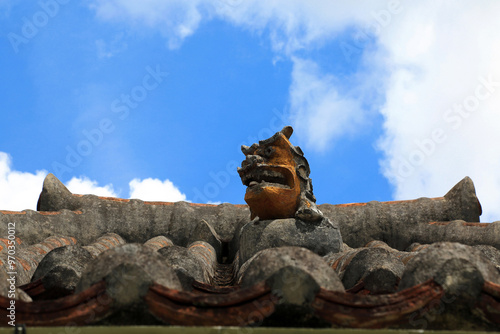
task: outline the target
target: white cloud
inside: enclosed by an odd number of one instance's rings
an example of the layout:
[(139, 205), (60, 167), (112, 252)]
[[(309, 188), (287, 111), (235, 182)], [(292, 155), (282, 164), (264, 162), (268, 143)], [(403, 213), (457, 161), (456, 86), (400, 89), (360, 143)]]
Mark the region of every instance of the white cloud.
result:
[(35, 174), (13, 170), (10, 156), (6, 153), (0, 151), (0, 210), (5, 210), (20, 211), (26, 209), (30, 209), (35, 210), (38, 198), (42, 187), (43, 181), (48, 172), (44, 171), (36, 171)]
[(183, 1), (145, 0), (140, 2), (133, 0), (94, 0), (91, 6), (95, 11), (97, 15), (101, 20), (130, 22), (134, 25), (139, 25), (159, 29), (167, 39), (171, 47), (179, 46), (185, 38), (193, 34), (199, 26), (203, 19), (208, 20), (215, 18), (227, 20), (236, 25), (257, 32), (262, 32), (267, 29), (271, 37), (272, 45), (275, 50), (289, 54), (294, 51), (316, 43), (322, 43), (349, 25), (373, 19), (374, 10), (387, 6), (387, 2), (382, 0), (372, 1), (363, 3), (364, 10), (360, 10), (359, 3), (353, 2), (334, 3), (330, 0), (314, 0), (310, 1), (294, 0), (242, 0), (201, 0)]
[[(333, 3), (329, 0), (302, 1), (298, 0), (271, 0), (267, 1), (253, 0), (220, 0), (170, 1), (154, 0), (142, 1), (94, 0), (92, 7), (100, 19), (110, 21), (132, 22), (135, 28), (155, 28), (161, 31), (167, 39), (170, 45), (178, 46), (200, 26), (201, 22), (216, 18), (228, 21), (241, 28), (260, 34), (268, 34), (272, 47), (277, 53), (276, 59), (283, 57), (292, 57), (294, 64), (290, 93), (291, 113), (297, 136), (302, 137), (306, 136), (311, 148), (322, 150), (346, 133), (351, 133), (360, 123), (362, 116), (359, 88), (353, 89), (358, 91), (358, 99), (339, 92), (338, 86), (343, 86), (331, 75), (321, 73), (314, 61), (297, 58), (294, 54), (299, 50), (317, 48), (336, 37), (349, 26), (356, 24), (370, 25), (380, 28), (379, 12), (388, 6), (385, 0), (371, 1), (363, 5), (363, 10), (359, 9), (359, 4), (353, 2)], [(365, 88), (363, 82), (358, 82), (359, 87)]]
[[(171, 181), (167, 179), (163, 181), (151, 178), (142, 179), (135, 178), (129, 182), (130, 191), (129, 198), (135, 198), (147, 201), (166, 201), (170, 202), (181, 201), (185, 201), (186, 197)], [(114, 191), (112, 183), (104, 186), (98, 186), (98, 182), (85, 177), (78, 178), (74, 177), (65, 184), (72, 193), (81, 194), (93, 194), (106, 197), (118, 197), (117, 193)]]
[(90, 6), (95, 9), (98, 17), (104, 20), (118, 21), (123, 20), (135, 24), (143, 25), (149, 27), (159, 29), (163, 35), (167, 38), (169, 47), (174, 48), (179, 47), (183, 40), (190, 35), (197, 29), (202, 17), (201, 12), (204, 6), (203, 1), (198, 0), (186, 1), (141, 0), (143, 1), (129, 0), (97, 0)]
[[(26, 209), (36, 210), (36, 206), (43, 184), (48, 171), (43, 170), (32, 173), (13, 170), (10, 156), (6, 153), (0, 151), (0, 210), (5, 210), (20, 211)], [(98, 186), (97, 182), (93, 181), (86, 177), (75, 178), (74, 176), (66, 185), (71, 192), (78, 194), (94, 194), (100, 196), (104, 196), (117, 197), (112, 185), (107, 185), (103, 187)]]
[[(137, 178), (135, 178), (129, 182), (130, 193), (128, 198), (135, 198), (147, 201), (165, 201), (169, 202), (182, 201), (186, 201), (186, 196), (168, 179), (162, 181), (158, 179), (148, 178), (142, 180)], [(118, 197), (117, 193), (114, 191), (112, 183), (104, 186), (98, 186), (97, 181), (93, 181), (86, 177), (82, 177), (78, 178), (74, 177), (65, 184), (72, 193), (81, 194), (93, 194), (106, 197)]]
[(263, 1), (255, 0), (253, 1), (242, 1), (240, 6), (233, 7), (227, 6), (219, 6), (216, 11), (217, 15), (226, 19), (237, 25), (256, 31), (268, 30), (274, 50), (290, 55), (297, 50), (320, 45), (333, 38), (349, 25), (366, 21), (370, 18), (371, 10), (382, 6), (385, 1), (371, 1), (364, 4), (364, 10), (360, 10), (359, 4), (352, 2), (333, 2), (329, 0), (304, 1), (298, 0), (277, 0)]
[(121, 32), (108, 41), (106, 41), (103, 39), (97, 39), (95, 42), (97, 52), (97, 56), (102, 59), (103, 58), (110, 58), (128, 49), (128, 44), (123, 41), (125, 33)]
[(0, 17), (7, 18), (10, 16), (12, 10), (12, 6), (14, 5), (13, 1), (9, 0), (0, 0)]
[[(385, 133), (380, 146), (384, 153), (383, 172), (395, 187), (395, 198), (402, 199), (423, 196), (440, 196), (467, 174), (473, 179), (484, 212), (482, 221), (500, 220), (500, 145), (500, 79), (500, 36), (496, 33), (500, 28), (498, 17), (500, 3), (491, 1), (454, 5), (450, 3), (429, 1), (407, 3), (403, 13), (394, 19), (389, 28), (381, 31), (379, 42), (388, 54), (387, 65), (392, 70), (386, 93), (386, 103), (382, 111), (385, 118)], [(491, 92), (487, 90), (482, 80), (498, 82), (490, 88)], [(462, 106), (463, 111), (457, 112), (453, 109), (455, 105)]]
[(185, 201), (186, 197), (171, 181), (167, 179), (163, 181), (158, 179), (148, 178), (141, 180), (136, 178), (129, 182), (130, 190), (130, 198), (136, 198), (147, 201), (163, 201), (170, 202), (181, 201)]
[[(0, 151), (0, 210), (4, 210), (19, 211), (27, 209), (36, 210), (36, 206), (43, 184), (48, 171), (36, 171), (35, 174), (13, 170), (10, 156), (6, 153)], [(130, 190), (130, 198), (137, 198), (148, 201), (166, 201), (170, 202), (181, 201), (186, 201), (186, 196), (169, 180), (162, 181), (158, 179), (149, 178), (142, 180), (136, 178), (129, 182)], [(118, 197), (111, 183), (104, 186), (99, 186), (97, 181), (92, 180), (85, 176), (74, 177), (64, 185), (74, 194), (92, 194), (105, 197)]]
[(292, 117), (295, 129), (299, 137), (305, 136), (307, 139), (307, 143), (310, 148), (322, 151), (334, 140), (348, 133), (355, 132), (356, 126), (362, 121), (363, 111), (358, 100), (341, 95), (336, 89), (337, 83), (337, 79), (330, 75), (323, 75), (316, 64), (309, 60), (302, 60), (294, 57), (294, 68), (292, 74), (292, 84), (290, 89)]
[(78, 194), (93, 194), (98, 196), (109, 197), (117, 197), (117, 195), (113, 189), (113, 184), (108, 184), (104, 186), (98, 186), (98, 182), (94, 180), (91, 180), (87, 177), (83, 176), (78, 178), (74, 177), (66, 183), (66, 187), (73, 193)]

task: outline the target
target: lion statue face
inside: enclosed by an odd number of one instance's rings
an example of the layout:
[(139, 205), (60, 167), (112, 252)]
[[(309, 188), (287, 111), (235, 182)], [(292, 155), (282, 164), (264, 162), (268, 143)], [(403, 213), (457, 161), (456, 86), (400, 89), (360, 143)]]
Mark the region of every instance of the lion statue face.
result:
[(251, 210), (251, 219), (258, 217), (262, 220), (296, 217), (306, 221), (314, 221), (323, 218), (322, 214), (316, 207), (311, 183), (309, 166), (300, 148), (292, 145), (289, 140), (293, 130), (291, 126), (287, 126), (271, 137), (249, 147), (243, 145), (241, 149), (246, 157), (238, 171), (243, 184), (247, 187), (245, 199)]

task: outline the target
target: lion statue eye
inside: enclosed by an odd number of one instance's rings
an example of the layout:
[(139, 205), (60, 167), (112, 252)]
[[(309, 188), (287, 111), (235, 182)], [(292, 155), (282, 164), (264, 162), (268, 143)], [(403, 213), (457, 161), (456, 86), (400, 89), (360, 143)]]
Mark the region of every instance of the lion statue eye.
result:
[(264, 154), (268, 157), (270, 157), (275, 151), (276, 150), (272, 147), (268, 147), (264, 150)]

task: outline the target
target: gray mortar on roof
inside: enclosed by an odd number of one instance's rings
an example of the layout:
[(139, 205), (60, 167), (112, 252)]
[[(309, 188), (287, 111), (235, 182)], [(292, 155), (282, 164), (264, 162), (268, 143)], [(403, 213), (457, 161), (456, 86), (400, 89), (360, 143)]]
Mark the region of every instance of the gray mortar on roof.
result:
[[(202, 240), (210, 243), (220, 255), (221, 242), (229, 243), (229, 255), (234, 256), (237, 250), (236, 238), (242, 226), (249, 222), (249, 209), (245, 206), (225, 203), (217, 206), (203, 205), (194, 205), (184, 202), (160, 204), (149, 204), (140, 200), (119, 201), (99, 198), (93, 195), (77, 196), (71, 194), (58, 179), (50, 174), (46, 178), (39, 202), (39, 207), (46, 211), (61, 211), (54, 215), (43, 215), (33, 211), (27, 210), (24, 215), (15, 214), (9, 215), (0, 213), (0, 221), (6, 222), (11, 221), (16, 222), (17, 236), (31, 244), (56, 233), (75, 236), (82, 244), (90, 243), (103, 234), (110, 232), (118, 233), (128, 242), (143, 242), (157, 235), (166, 235), (177, 245), (186, 247), (191, 242)], [(495, 223), (479, 228), (466, 227), (459, 221), (452, 226), (430, 225), (429, 222), (461, 220), (471, 222), (477, 222), (481, 211), (472, 182), (469, 178), (465, 178), (454, 187), (444, 198), (436, 199), (422, 198), (416, 200), (390, 203), (372, 202), (360, 205), (335, 205), (325, 204), (318, 206), (325, 216), (339, 227), (344, 242), (352, 247), (360, 247), (373, 240), (382, 240), (392, 247), (402, 251), (414, 242), (431, 243), (446, 240), (468, 244), (485, 244), (500, 248), (500, 223)]]

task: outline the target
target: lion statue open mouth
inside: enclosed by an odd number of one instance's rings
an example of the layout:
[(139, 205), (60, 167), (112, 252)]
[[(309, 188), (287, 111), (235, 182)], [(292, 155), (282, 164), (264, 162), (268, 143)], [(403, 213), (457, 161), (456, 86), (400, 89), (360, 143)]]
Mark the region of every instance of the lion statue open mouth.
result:
[(291, 145), (289, 139), (294, 129), (290, 126), (285, 126), (283, 129), (268, 139), (260, 141), (249, 147), (244, 145), (241, 148), (246, 157), (238, 171), (243, 184), (247, 187), (245, 199), (251, 210), (251, 219), (257, 217), (261, 220), (288, 218), (296, 218), (306, 221), (316, 221), (321, 220), (323, 216), (316, 206), (312, 189), (312, 183), (309, 177), (310, 171), (309, 165), (300, 147)]

